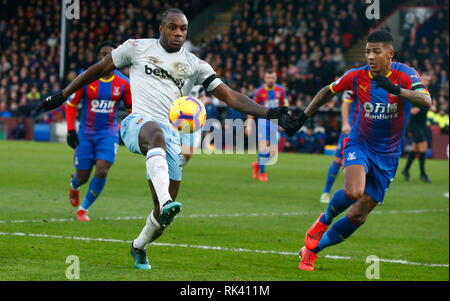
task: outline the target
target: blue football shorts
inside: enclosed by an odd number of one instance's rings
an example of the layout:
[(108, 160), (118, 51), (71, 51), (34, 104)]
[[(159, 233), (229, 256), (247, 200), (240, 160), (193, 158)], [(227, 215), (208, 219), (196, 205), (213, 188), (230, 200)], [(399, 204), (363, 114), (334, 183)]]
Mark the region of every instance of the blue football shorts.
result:
[(344, 147), (343, 151), (344, 155), (343, 168), (352, 165), (363, 165), (366, 172), (366, 181), (365, 192), (377, 202), (382, 203), (386, 192), (394, 178), (399, 162), (399, 156), (383, 156), (370, 151), (368, 148), (361, 144), (354, 142), (347, 137), (344, 141)]
[(342, 159), (343, 159), (342, 153), (344, 141), (344, 139), (348, 137), (348, 135), (342, 132), (340, 134), (336, 150), (334, 156), (339, 158)]
[(101, 159), (113, 164), (118, 150), (119, 140), (117, 136), (112, 135), (106, 136), (92, 137), (87, 137), (83, 135), (78, 135), (79, 140), (80, 144), (76, 148), (74, 158), (74, 165), (77, 170), (89, 170), (95, 165), (95, 161)]
[[(142, 126), (146, 123), (152, 121), (158, 124), (161, 128), (164, 134), (166, 145), (166, 158), (169, 170), (169, 178), (176, 181), (181, 181), (182, 175), (182, 158), (180, 138), (177, 130), (171, 126), (165, 125), (155, 121), (151, 118), (136, 113), (132, 113), (125, 118), (122, 122), (120, 131), (121, 137), (126, 147), (132, 152), (137, 154), (146, 155), (141, 153), (139, 145), (139, 132)], [(150, 179), (149, 175), (147, 173), (147, 179)]]
[(279, 130), (278, 125), (266, 119), (262, 118), (258, 118), (257, 125), (258, 137), (258, 141), (269, 141), (270, 144), (278, 144), (278, 140)]

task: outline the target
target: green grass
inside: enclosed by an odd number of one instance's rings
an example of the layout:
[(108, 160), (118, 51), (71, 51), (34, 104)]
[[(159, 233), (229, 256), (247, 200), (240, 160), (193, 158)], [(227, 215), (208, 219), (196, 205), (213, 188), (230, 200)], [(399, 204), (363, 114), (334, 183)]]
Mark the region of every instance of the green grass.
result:
[[(385, 202), (370, 215), (366, 224), (344, 243), (326, 249), (319, 254), (314, 273), (298, 270), (298, 250), (303, 245), (304, 233), (327, 206), (318, 202), (332, 157), (316, 155), (281, 154), (276, 165), (268, 167), (269, 182), (261, 183), (251, 179), (251, 162), (255, 159), (255, 155), (195, 155), (183, 171), (183, 179), (178, 198), (184, 207), (182, 212), (154, 245), (146, 247), (152, 271), (141, 271), (134, 269), (129, 251), (129, 242), (139, 234), (153, 205), (145, 175), (144, 158), (133, 154), (121, 147), (102, 194), (90, 210), (91, 222), (74, 221), (76, 209), (68, 203), (68, 186), (73, 167), (72, 163), (73, 151), (65, 144), (0, 141), (0, 280), (66, 280), (67, 256), (76, 254), (80, 261), (80, 280), (252, 280), (256, 281), (267, 280), (366, 280), (367, 256), (374, 255), (387, 260), (404, 260), (410, 264), (380, 262), (380, 280), (449, 280), (449, 200), (442, 195), (449, 190), (448, 161), (427, 160), (427, 169), (433, 184), (425, 184), (419, 181), (417, 162), (412, 169), (412, 182), (407, 183), (398, 175), (388, 191)], [(74, 240), (70, 237), (114, 239), (119, 241)], [(342, 175), (338, 175), (333, 191), (343, 188)], [(57, 237), (19, 236), (12, 233), (48, 235)], [(88, 184), (81, 187), (81, 197), (85, 195)], [(351, 257), (347, 259), (330, 258), (324, 255)], [(135, 217), (135, 219), (118, 220), (114, 217)], [(221, 249), (199, 248), (194, 246), (222, 247)], [(429, 266), (425, 264), (439, 264), (448, 266)], [(276, 252), (266, 254), (255, 250)], [(65, 219), (65, 221), (53, 221), (49, 219)], [(399, 170), (406, 162), (401, 160)]]

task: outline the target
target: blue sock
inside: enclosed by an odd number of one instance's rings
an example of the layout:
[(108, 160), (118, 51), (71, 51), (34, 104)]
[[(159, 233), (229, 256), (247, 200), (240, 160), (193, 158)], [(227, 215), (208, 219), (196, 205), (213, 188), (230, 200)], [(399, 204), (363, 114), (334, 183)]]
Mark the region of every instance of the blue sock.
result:
[(326, 184), (325, 188), (323, 192), (326, 193), (330, 193), (332, 187), (339, 172), (341, 165), (342, 164), (338, 164), (334, 159), (329, 168), (327, 177)]
[(76, 190), (77, 189), (81, 186), (80, 185), (78, 181), (77, 180), (77, 172), (75, 172), (72, 177), (71, 184), (72, 184), (72, 188)]
[(103, 189), (105, 185), (106, 179), (107, 178), (101, 179), (97, 178), (94, 174), (94, 176), (91, 181), (89, 187), (89, 189), (83, 202), (81, 206), (83, 209), (88, 210), (88, 208), (92, 205)]
[(265, 170), (266, 164), (270, 156), (270, 152), (264, 153), (258, 152), (258, 164), (260, 171), (260, 173), (265, 173)]
[(324, 234), (319, 243), (317, 247), (312, 251), (316, 254), (325, 248), (342, 242), (354, 233), (359, 227), (351, 222), (347, 215), (335, 222), (329, 230)]
[(348, 208), (351, 205), (356, 202), (356, 201), (350, 198), (345, 194), (344, 189), (341, 189), (334, 194), (328, 205), (324, 215), (323, 214), (320, 220), (320, 221), (327, 226), (331, 224), (332, 220), (338, 215)]

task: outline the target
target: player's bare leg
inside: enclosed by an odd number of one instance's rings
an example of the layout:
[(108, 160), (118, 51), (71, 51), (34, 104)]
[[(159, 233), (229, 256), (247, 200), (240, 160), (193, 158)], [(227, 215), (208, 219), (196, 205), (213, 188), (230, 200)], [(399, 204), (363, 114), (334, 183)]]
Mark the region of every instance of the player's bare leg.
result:
[[(106, 182), (106, 178), (110, 168), (112, 167), (112, 163), (101, 159), (96, 160), (96, 164), (94, 176), (91, 180), (88, 191), (84, 200), (82, 204), (79, 208), (77, 212), (77, 216), (78, 220), (85, 221), (89, 221), (90, 219), (87, 214), (88, 210), (98, 197), (102, 191)], [(85, 175), (88, 180), (90, 175)]]
[(77, 169), (75, 174), (72, 175), (69, 191), (69, 201), (73, 207), (78, 207), (80, 201), (79, 194), (80, 186), (86, 183), (89, 179), (91, 172), (92, 169), (84, 170), (79, 170)]

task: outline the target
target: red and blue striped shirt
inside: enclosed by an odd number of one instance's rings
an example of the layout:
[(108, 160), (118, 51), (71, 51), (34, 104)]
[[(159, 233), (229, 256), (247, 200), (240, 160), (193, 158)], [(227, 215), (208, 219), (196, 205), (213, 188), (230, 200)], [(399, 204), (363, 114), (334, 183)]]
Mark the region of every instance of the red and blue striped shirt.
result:
[[(121, 98), (127, 108), (131, 108), (132, 102), (129, 79), (116, 69), (113, 76), (107, 80), (99, 79), (93, 82), (71, 95), (67, 101), (68, 109), (68, 113), (70, 108), (76, 108), (81, 101), (82, 103), (82, 114), (80, 122), (78, 134), (83, 136), (90, 137), (97, 136), (95, 137), (113, 135), (118, 136), (117, 114), (119, 101)], [(75, 117), (67, 113), (67, 123), (68, 131), (74, 128), (74, 121)], [(76, 116), (76, 109), (74, 111)]]
[[(381, 88), (375, 88), (376, 83), (372, 78), (368, 65), (362, 67), (350, 70), (337, 80), (330, 85), (330, 89), (333, 93), (337, 93), (347, 90), (352, 90), (359, 103), (359, 112), (354, 125), (349, 135), (350, 140), (354, 141), (366, 146), (373, 151), (388, 156), (399, 156), (401, 152), (401, 143), (404, 136), (412, 104), (408, 101), (396, 95), (392, 95)], [(391, 70), (387, 76), (391, 82), (402, 88), (429, 94), (418, 73), (412, 68), (402, 63), (394, 62), (392, 65)]]

